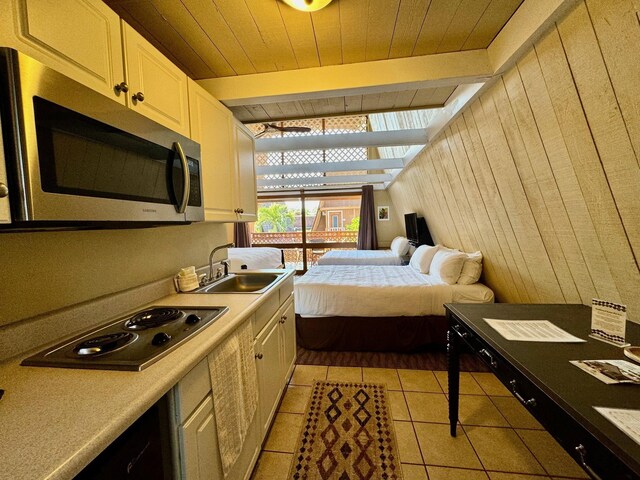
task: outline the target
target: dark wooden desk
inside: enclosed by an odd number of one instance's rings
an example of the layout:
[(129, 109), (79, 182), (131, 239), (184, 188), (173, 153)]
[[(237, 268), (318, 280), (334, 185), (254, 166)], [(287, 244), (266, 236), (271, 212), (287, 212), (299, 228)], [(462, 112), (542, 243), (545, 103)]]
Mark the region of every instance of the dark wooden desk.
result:
[[(483, 359), (499, 379), (582, 467), (593, 479), (640, 479), (640, 446), (592, 407), (597, 406), (615, 408), (640, 409), (640, 386), (626, 385), (607, 385), (569, 363), (570, 360), (598, 359), (625, 359), (622, 349), (587, 337), (590, 329), (591, 307), (580, 305), (445, 304), (449, 324), (448, 339), (449, 367), (449, 416), (452, 436), (455, 436), (458, 417), (459, 371), (458, 359), (461, 343), (466, 344)], [(482, 318), (513, 319), (539, 319), (548, 320), (574, 335), (587, 340), (587, 343), (564, 343), (518, 342), (506, 340), (486, 323)], [(640, 325), (627, 322), (627, 338), (633, 345), (640, 345)]]

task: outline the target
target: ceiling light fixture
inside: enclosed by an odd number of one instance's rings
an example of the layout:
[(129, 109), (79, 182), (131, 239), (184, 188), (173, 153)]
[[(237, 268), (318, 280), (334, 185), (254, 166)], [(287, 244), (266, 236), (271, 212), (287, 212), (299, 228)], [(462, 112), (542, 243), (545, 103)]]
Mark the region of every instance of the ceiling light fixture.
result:
[(306, 12), (313, 12), (321, 9), (327, 6), (332, 0), (283, 0), (286, 4), (298, 10)]

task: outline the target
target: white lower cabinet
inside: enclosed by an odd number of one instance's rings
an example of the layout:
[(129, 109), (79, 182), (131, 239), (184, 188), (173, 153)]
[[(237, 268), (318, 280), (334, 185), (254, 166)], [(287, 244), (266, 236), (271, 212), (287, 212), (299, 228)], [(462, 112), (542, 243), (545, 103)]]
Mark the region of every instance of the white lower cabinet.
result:
[(295, 321), (292, 295), (285, 303), (273, 316), (256, 338), (255, 345), (260, 396), (259, 401), (259, 409), (261, 413), (261, 432), (263, 436), (266, 434), (272, 421), (289, 377), (292, 373), (295, 360)]
[(208, 479), (221, 478), (222, 471), (218, 452), (218, 448), (215, 417), (212, 398), (209, 394), (197, 409), (179, 428), (184, 455), (183, 462), (184, 466), (183, 473), (184, 478), (201, 480)]
[(207, 358), (198, 363), (172, 390), (170, 397), (175, 420), (174, 429), (176, 469), (174, 477), (187, 480), (247, 480), (250, 476), (288, 380), (293, 370), (296, 352), (295, 329), (295, 318), (293, 298), (293, 278), (289, 277), (277, 290), (267, 293), (268, 296), (256, 312), (245, 320), (252, 323), (255, 336), (254, 346), (256, 359), (259, 399), (257, 410), (244, 442), (242, 453), (225, 478), (223, 474), (218, 441), (215, 410), (213, 400), (212, 389), (225, 388), (225, 385), (212, 385)]

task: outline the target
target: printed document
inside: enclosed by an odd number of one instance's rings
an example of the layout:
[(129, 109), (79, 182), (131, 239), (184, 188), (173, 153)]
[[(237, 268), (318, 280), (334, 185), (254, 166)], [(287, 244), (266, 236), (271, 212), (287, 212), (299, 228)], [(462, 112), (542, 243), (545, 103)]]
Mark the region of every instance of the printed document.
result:
[(483, 318), (486, 322), (506, 339), (514, 341), (546, 342), (573, 343), (586, 342), (586, 340), (576, 337), (563, 330), (547, 320), (506, 320)]
[(599, 407), (594, 407), (597, 411), (636, 442), (636, 443), (640, 444), (640, 410), (623, 409), (619, 409)]
[(630, 362), (623, 360), (581, 360), (577, 361), (570, 361), (570, 363), (590, 374), (596, 378), (607, 384), (615, 384), (624, 383), (640, 385), (640, 367)]

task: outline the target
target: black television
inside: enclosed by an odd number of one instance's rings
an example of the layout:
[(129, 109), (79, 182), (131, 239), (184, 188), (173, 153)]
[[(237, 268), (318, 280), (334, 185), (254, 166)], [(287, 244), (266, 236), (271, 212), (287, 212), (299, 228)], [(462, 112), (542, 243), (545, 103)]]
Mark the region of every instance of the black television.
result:
[(416, 213), (405, 214), (405, 235), (412, 245), (417, 246), (426, 244), (427, 245), (434, 245), (433, 241), (426, 223), (426, 220), (422, 217), (418, 217)]
[(418, 241), (417, 213), (408, 213), (404, 215), (405, 221), (405, 236), (412, 244), (417, 245)]

